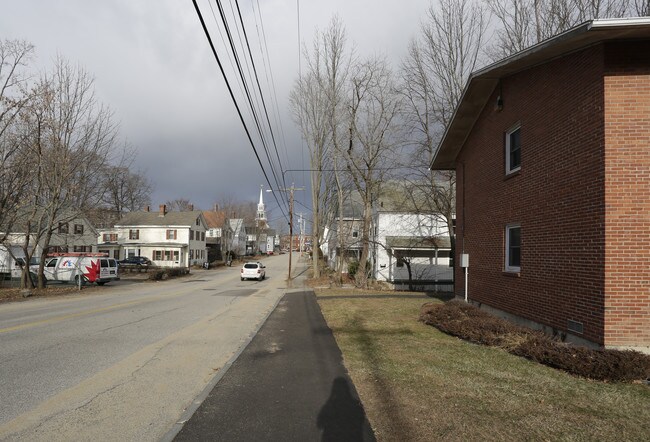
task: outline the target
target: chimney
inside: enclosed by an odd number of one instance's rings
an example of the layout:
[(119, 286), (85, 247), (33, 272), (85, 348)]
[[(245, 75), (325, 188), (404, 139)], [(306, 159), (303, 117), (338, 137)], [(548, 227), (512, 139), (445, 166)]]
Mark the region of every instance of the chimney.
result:
[(145, 205), (144, 211), (146, 212), (150, 212), (150, 207), (148, 204), (146, 207)]
[(214, 206), (214, 211), (217, 212), (219, 211), (219, 205), (215, 203)]
[(193, 204), (189, 204), (189, 211), (194, 211), (194, 206)]
[(160, 211), (159, 215), (160, 217), (164, 217), (167, 212), (166, 208), (167, 209), (165, 204), (161, 204), (159, 207), (159, 211)]

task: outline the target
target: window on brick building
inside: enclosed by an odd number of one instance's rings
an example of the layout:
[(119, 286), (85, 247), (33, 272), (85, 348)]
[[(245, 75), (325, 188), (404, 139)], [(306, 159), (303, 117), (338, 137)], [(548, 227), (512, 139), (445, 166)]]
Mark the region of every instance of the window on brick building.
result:
[(505, 253), (506, 257), (505, 262), (505, 270), (508, 272), (519, 272), (521, 268), (521, 225), (507, 225), (506, 230)]
[(521, 151), (520, 130), (520, 126), (517, 126), (506, 132), (505, 142), (506, 144), (505, 148), (506, 174), (508, 174), (517, 171), (521, 168)]

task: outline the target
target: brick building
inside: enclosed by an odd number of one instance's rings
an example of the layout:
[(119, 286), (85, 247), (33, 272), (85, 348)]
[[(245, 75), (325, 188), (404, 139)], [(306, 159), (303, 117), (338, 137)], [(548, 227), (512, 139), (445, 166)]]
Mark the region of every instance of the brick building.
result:
[[(431, 167), (457, 170), (457, 254), (469, 254), (468, 294), (470, 301), (497, 313), (565, 336), (570, 340), (607, 347), (650, 349), (650, 18), (591, 21), (472, 74)], [(456, 296), (464, 296), (465, 270), (456, 266)]]

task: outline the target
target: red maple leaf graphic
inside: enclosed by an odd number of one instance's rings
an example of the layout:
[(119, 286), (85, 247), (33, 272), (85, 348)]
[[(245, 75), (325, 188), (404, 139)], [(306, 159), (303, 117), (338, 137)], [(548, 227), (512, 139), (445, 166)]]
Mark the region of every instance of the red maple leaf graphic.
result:
[(99, 277), (100, 271), (99, 260), (95, 260), (97, 261), (91, 261), (91, 266), (85, 266), (88, 273), (84, 273), (85, 278), (90, 282), (95, 282), (98, 277)]

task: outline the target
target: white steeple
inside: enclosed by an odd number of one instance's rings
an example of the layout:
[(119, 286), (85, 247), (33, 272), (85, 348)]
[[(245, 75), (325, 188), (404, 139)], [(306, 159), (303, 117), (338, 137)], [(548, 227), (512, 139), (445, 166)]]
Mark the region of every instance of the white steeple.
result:
[(257, 220), (260, 221), (266, 221), (265, 205), (263, 199), (263, 190), (261, 185), (260, 188), (260, 196), (258, 205), (257, 210)]

